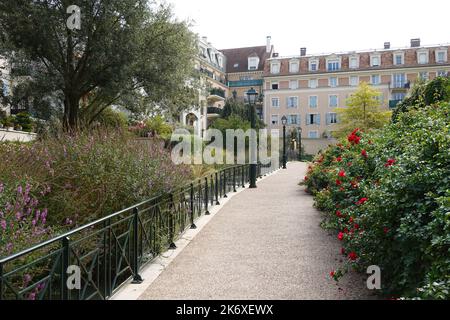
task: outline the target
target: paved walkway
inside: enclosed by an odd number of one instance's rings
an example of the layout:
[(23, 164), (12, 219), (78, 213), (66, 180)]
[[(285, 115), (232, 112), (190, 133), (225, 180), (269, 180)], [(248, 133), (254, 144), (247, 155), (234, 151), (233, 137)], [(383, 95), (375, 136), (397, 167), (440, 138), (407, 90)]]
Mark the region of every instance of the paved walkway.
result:
[(360, 299), (370, 297), (368, 291), (364, 289), (365, 281), (362, 276), (352, 273), (338, 286), (329, 277), (329, 273), (339, 264), (342, 257), (338, 254), (340, 247), (336, 237), (320, 228), (321, 217), (319, 212), (313, 208), (313, 200), (298, 184), (305, 174), (307, 164), (299, 163), (290, 163), (287, 170), (283, 170), (259, 182), (256, 190), (248, 189), (233, 197), (195, 238), (173, 261), (140, 297), (140, 299), (212, 299), (216, 300), (257, 299)]

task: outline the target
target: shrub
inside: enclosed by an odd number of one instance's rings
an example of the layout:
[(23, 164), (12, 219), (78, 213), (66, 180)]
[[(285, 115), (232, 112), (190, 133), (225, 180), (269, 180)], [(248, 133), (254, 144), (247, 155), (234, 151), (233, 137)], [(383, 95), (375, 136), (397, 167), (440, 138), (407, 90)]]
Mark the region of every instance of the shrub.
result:
[[(450, 264), (450, 223), (448, 216), (450, 209), (449, 187), (450, 183), (450, 104), (442, 104), (401, 114), (398, 121), (381, 130), (366, 134), (358, 130), (353, 131), (341, 144), (331, 147), (318, 156), (310, 168), (304, 183), (315, 196), (317, 207), (327, 213), (323, 227), (335, 229), (343, 245), (342, 253), (347, 257), (349, 267), (359, 269), (378, 264), (382, 270), (383, 292), (388, 295), (430, 298), (449, 298)], [(334, 275), (337, 279), (346, 270), (339, 270)]]
[(20, 126), (22, 131), (29, 132), (33, 131), (33, 121), (28, 113), (24, 112), (21, 112), (16, 115), (14, 122), (17, 126)]
[(69, 227), (91, 221), (129, 206), (171, 189), (189, 180), (191, 175), (190, 168), (183, 166), (176, 166), (172, 163), (169, 152), (163, 149), (159, 140), (154, 140), (150, 143), (143, 143), (117, 131), (107, 131), (101, 130), (71, 136), (67, 135), (40, 140), (30, 144), (0, 144), (0, 150), (3, 160), (0, 164), (0, 180), (8, 185), (18, 180), (32, 181), (36, 187), (47, 186), (51, 188), (51, 192), (44, 196), (39, 196), (38, 200), (49, 212), (48, 222), (52, 225), (65, 225)]
[(126, 115), (122, 112), (116, 111), (111, 108), (107, 108), (101, 113), (97, 119), (98, 122), (103, 126), (108, 128), (112, 128), (123, 129), (123, 130), (127, 129), (128, 123), (128, 119)]

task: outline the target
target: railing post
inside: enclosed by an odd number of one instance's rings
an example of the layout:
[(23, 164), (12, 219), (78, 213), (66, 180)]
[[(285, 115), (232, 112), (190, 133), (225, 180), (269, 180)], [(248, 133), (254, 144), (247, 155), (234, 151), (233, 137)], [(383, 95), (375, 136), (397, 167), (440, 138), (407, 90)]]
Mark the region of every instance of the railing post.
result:
[(242, 165), (241, 170), (242, 186), (242, 188), (245, 188), (245, 165)]
[(190, 192), (190, 206), (191, 224), (191, 229), (195, 229), (198, 227), (195, 225), (194, 208), (194, 185), (195, 184), (191, 183)]
[(69, 267), (70, 259), (70, 238), (66, 237), (65, 236), (62, 240), (62, 269), (61, 271), (62, 275), (61, 280), (62, 278), (62, 300), (69, 300), (69, 288), (67, 283), (68, 279), (68, 275), (67, 272)]
[(139, 274), (139, 243), (138, 245), (139, 237), (139, 212), (138, 208), (134, 208), (133, 211), (133, 265), (133, 279), (132, 284), (141, 284), (143, 281), (142, 277)]
[(234, 166), (233, 169), (233, 192), (237, 192), (236, 187), (236, 166)]
[(3, 273), (4, 272), (3, 269), (3, 263), (0, 263), (0, 301), (4, 300), (3, 299), (4, 284)]
[(222, 197), (227, 198), (228, 198), (227, 193), (227, 174), (228, 170), (226, 168), (223, 172), (224, 179), (223, 180), (223, 189), (224, 193), (223, 191), (224, 196)]
[(210, 215), (209, 209), (209, 190), (208, 179), (209, 178), (205, 177), (205, 209), (205, 215)]
[(219, 185), (218, 176), (218, 172), (216, 172), (215, 175), (215, 191), (216, 205), (220, 205), (219, 198)]
[(169, 241), (170, 243), (169, 248), (170, 250), (174, 250), (178, 248), (177, 247), (174, 241), (175, 233), (175, 225), (173, 219), (173, 212), (172, 212), (175, 206), (174, 203), (174, 198), (172, 192), (169, 196)]

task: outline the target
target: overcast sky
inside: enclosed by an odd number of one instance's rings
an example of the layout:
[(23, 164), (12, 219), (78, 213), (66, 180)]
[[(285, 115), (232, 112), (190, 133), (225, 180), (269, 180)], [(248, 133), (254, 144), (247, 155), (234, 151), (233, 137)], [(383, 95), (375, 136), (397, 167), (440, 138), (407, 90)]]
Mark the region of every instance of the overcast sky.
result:
[(193, 31), (207, 37), (217, 49), (233, 48), (246, 46), (265, 45), (266, 36), (270, 35), (276, 50), (281, 56), (298, 55), (301, 47), (307, 47), (310, 54), (382, 48), (385, 41), (390, 41), (393, 48), (409, 46), (411, 38), (421, 37), (422, 44), (440, 44), (450, 42), (450, 26), (449, 22), (450, 0), (377, 0), (371, 1), (361, 0), (250, 0), (165, 0), (173, 5), (177, 18), (194, 20)]

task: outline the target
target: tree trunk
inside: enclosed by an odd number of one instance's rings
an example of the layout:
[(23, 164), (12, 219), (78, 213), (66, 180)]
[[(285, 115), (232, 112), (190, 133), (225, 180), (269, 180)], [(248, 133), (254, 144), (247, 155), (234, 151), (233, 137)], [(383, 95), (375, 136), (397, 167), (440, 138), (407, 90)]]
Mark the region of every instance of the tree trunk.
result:
[(78, 125), (79, 119), (78, 115), (79, 107), (79, 102), (80, 98), (77, 95), (73, 94), (66, 94), (66, 97), (64, 103), (64, 117), (63, 122), (64, 130), (67, 131), (74, 131), (78, 129)]

